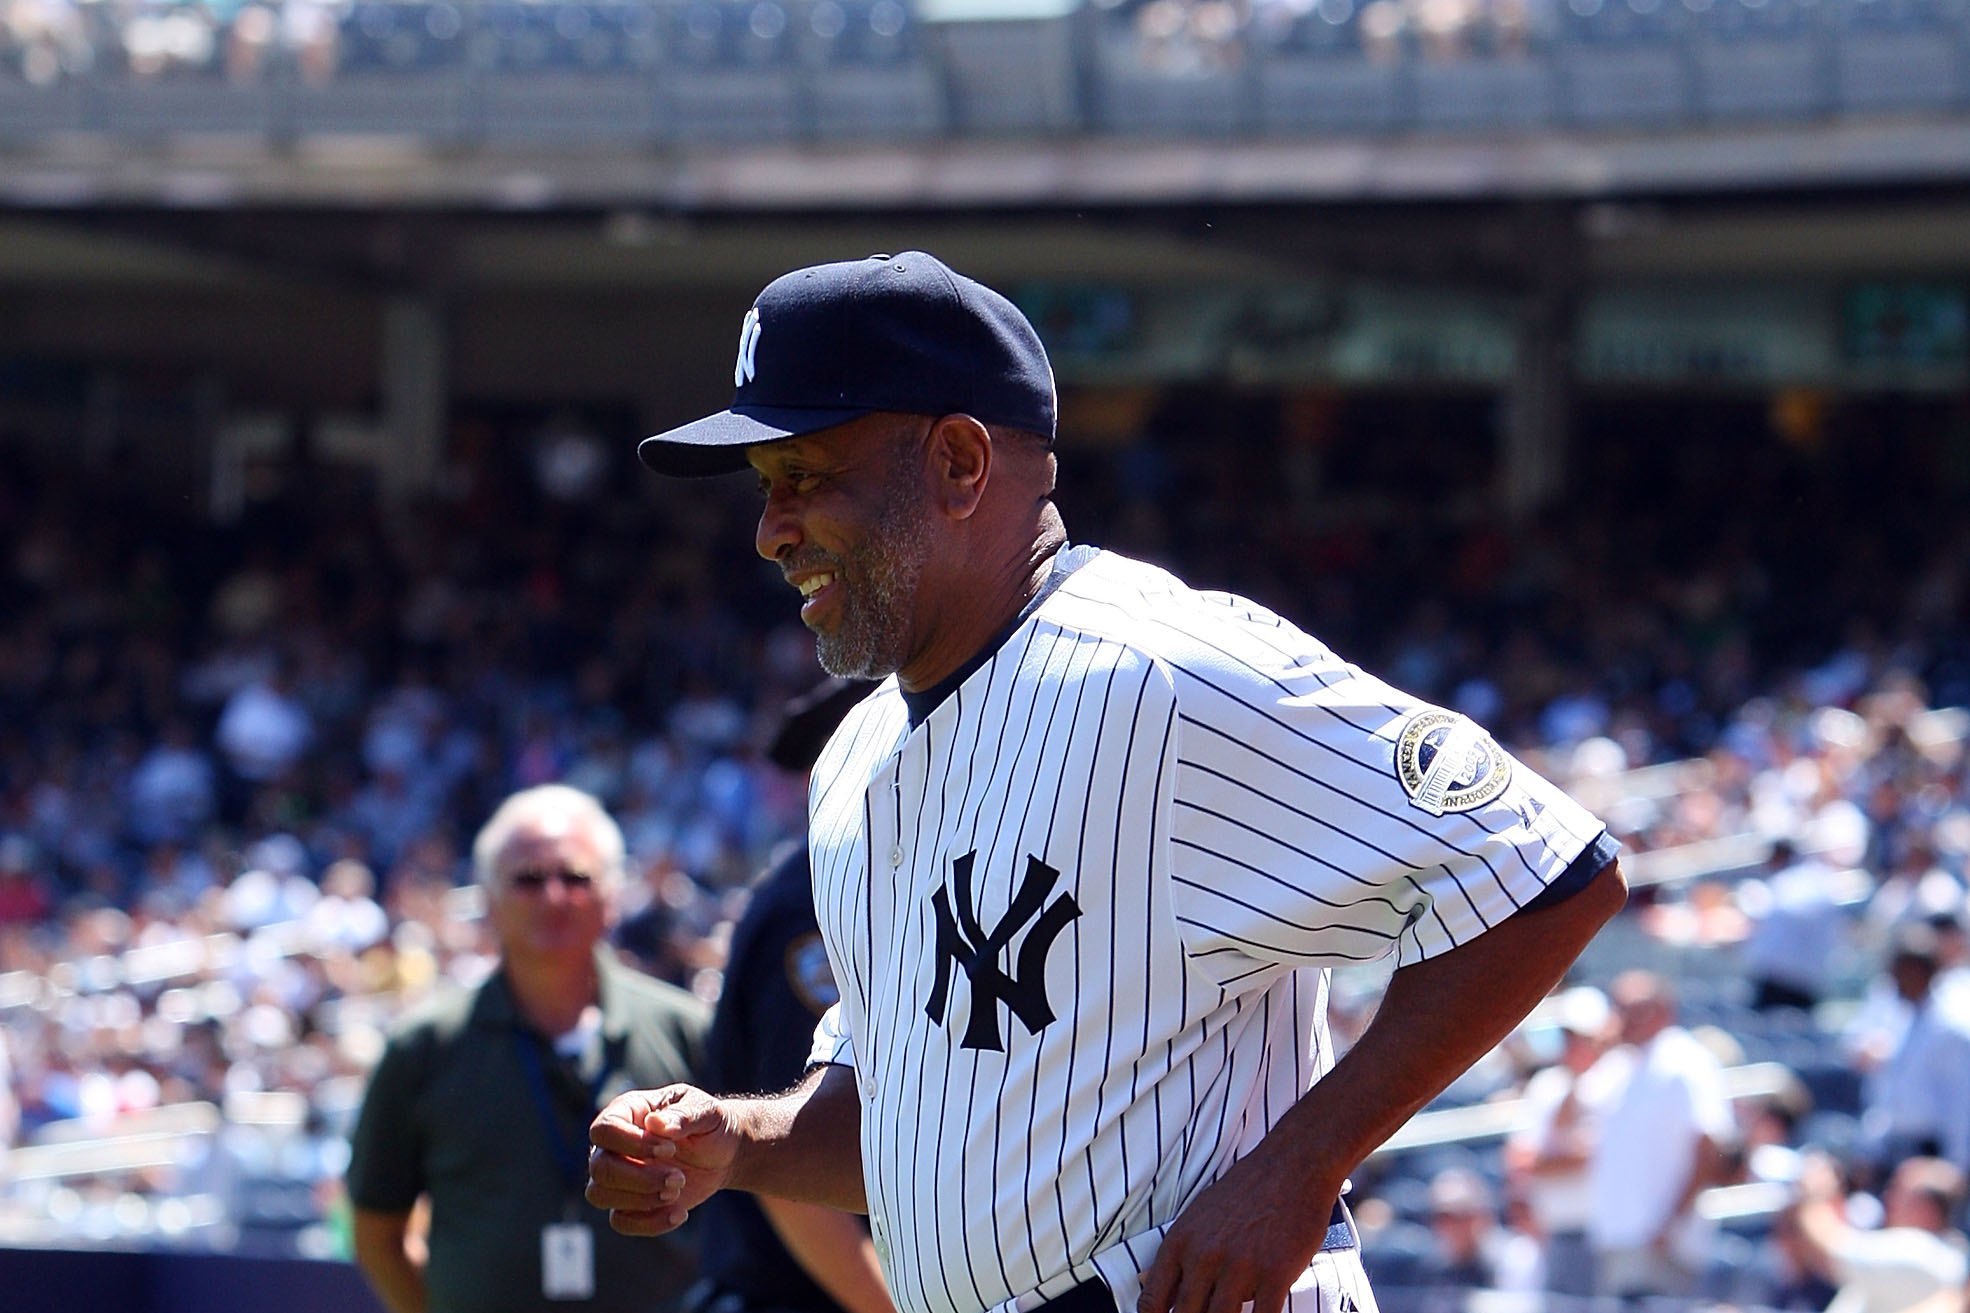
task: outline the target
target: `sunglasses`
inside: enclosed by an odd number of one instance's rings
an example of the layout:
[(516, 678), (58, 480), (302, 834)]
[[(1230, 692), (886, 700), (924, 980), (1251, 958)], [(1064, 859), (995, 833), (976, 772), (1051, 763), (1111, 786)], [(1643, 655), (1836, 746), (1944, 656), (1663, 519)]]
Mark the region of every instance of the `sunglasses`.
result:
[(595, 882), (594, 877), (587, 873), (562, 868), (552, 869), (539, 869), (529, 868), (514, 873), (508, 879), (508, 884), (514, 889), (530, 893), (540, 892), (551, 881), (557, 881), (571, 893), (585, 893), (591, 890)]

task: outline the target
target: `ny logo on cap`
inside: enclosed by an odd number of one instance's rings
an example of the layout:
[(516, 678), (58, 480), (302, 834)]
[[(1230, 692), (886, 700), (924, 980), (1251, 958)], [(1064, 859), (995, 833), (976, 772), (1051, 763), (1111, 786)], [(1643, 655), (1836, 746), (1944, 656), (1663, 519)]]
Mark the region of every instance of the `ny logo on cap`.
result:
[(742, 326), (734, 372), (735, 387), (745, 385), (756, 377), (756, 354), (761, 331), (760, 315), (756, 307), (748, 311)]

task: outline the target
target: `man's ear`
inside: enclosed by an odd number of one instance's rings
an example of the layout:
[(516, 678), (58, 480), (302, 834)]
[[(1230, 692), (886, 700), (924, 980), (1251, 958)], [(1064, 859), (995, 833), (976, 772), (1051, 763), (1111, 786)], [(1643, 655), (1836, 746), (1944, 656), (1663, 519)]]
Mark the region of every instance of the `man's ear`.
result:
[(994, 450), (992, 436), (984, 424), (968, 415), (954, 414), (941, 417), (933, 425), (928, 446), (935, 495), (939, 509), (954, 520), (968, 519), (977, 510), (989, 481), (994, 463)]

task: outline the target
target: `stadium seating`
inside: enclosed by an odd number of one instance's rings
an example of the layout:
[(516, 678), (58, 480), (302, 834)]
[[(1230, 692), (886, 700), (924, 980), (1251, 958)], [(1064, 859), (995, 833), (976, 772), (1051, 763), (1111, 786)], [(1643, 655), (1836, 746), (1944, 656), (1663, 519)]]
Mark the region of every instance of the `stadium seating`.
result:
[(407, 135), (444, 144), (552, 145), (885, 139), (1095, 130), (1131, 136), (1188, 136), (1589, 131), (1820, 120), (1833, 116), (1961, 113), (1970, 106), (1970, 5), (1963, 0), (1557, 0), (1550, 8), (1339, 0), (1235, 6), (1214, 0), (1130, 0), (967, 19), (961, 9), (921, 17), (918, 3), (949, 9), (961, 0), (372, 0), (289, 14), (280, 0), (245, 7), (192, 0), (166, 7), (75, 6), (73, 22), (52, 33), (0, 27), (0, 140), (31, 141), (62, 133), (99, 132), (138, 142), (216, 134), (279, 139), (316, 134)]
[(948, 109), (940, 80), (918, 47), (918, 32), (901, 0), (816, 0), (803, 11), (795, 39), (801, 62), (811, 70), (812, 128), (822, 138), (896, 139), (937, 134), (947, 126)]
[(1361, 16), (1354, 0), (1323, 0), (1298, 17), (1258, 26), (1255, 35), (1265, 53), (1257, 68), (1260, 125), (1266, 133), (1383, 131), (1395, 128), (1407, 119), (1416, 71), (1409, 62), (1382, 51), (1372, 53), (1362, 40)]

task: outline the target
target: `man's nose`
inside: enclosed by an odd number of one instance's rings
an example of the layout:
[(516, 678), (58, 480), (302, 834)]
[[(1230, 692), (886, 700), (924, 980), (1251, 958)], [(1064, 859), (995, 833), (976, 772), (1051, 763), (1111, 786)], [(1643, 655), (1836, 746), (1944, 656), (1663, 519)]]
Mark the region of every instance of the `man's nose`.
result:
[(769, 497), (761, 513), (756, 532), (756, 549), (759, 555), (770, 561), (778, 561), (798, 544), (800, 535), (797, 521), (784, 501)]

